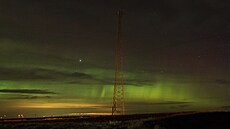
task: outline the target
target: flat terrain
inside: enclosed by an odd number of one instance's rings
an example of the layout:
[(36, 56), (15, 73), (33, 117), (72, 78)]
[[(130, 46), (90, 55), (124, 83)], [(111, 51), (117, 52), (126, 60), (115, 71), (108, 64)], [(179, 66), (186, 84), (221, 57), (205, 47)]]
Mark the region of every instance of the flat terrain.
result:
[(65, 117), (54, 117), (36, 118), (10, 119), (0, 120), (0, 129), (230, 129), (230, 112), (183, 112), (179, 113), (171, 113), (149, 114), (128, 115), (122, 116), (87, 116)]

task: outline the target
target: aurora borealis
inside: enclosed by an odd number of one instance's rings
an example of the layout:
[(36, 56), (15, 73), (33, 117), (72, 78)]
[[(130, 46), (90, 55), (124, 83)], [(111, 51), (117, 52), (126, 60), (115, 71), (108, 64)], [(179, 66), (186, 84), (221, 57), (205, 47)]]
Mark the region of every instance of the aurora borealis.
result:
[(116, 9), (123, 9), (125, 13), (123, 21), (123, 50), (125, 73), (125, 110), (126, 114), (182, 111), (217, 110), (229, 109), (230, 105), (230, 66), (230, 46), (229, 42), (230, 26), (230, 3), (217, 0), (175, 0), (146, 1), (136, 0), (61, 0), (0, 0), (0, 116), (16, 117), (22, 113), (27, 117), (59, 115), (69, 115), (79, 113), (111, 113), (114, 71), (114, 52), (116, 40)]

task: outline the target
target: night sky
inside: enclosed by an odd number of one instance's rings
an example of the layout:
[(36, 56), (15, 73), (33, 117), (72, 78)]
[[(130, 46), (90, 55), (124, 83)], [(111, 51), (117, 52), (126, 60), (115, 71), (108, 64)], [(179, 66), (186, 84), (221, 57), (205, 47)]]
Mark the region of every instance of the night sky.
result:
[(125, 114), (184, 111), (198, 111), (230, 109), (230, 32), (230, 2), (222, 0), (0, 0), (0, 116), (15, 117), (19, 114), (23, 114), (27, 117), (59, 115), (73, 115), (79, 113), (111, 113), (113, 90), (115, 50), (117, 23), (116, 11), (121, 8), (124, 12), (123, 21), (123, 51), (125, 75), (124, 79), (125, 85)]

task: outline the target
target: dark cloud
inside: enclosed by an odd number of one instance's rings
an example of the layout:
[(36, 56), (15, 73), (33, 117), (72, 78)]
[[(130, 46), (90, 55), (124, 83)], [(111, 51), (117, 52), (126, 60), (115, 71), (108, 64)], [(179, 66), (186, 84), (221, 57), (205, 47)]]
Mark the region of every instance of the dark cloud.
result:
[(137, 86), (150, 85), (154, 84), (150, 82), (148, 82), (142, 81), (144, 82), (138, 81), (129, 81), (125, 80), (124, 85), (128, 85)]
[(7, 68), (0, 68), (0, 72), (1, 72), (0, 76), (0, 80), (56, 80), (60, 78), (64, 79), (62, 80), (75, 79), (93, 79), (93, 77), (91, 75), (83, 73), (76, 72), (72, 73), (56, 71), (55, 70), (43, 69), (25, 69)]
[[(129, 80), (128, 78), (124, 80), (124, 85), (140, 86), (147, 85), (152, 85), (152, 83), (150, 82), (153, 82), (149, 80), (147, 81), (132, 80)], [(100, 84), (105, 84), (109, 85), (113, 84), (114, 80), (115, 79), (111, 78), (106, 80), (104, 79), (98, 79), (98, 82), (102, 83)]]
[(222, 106), (221, 108), (225, 110), (230, 110), (230, 106)]
[(158, 102), (154, 103), (153, 101), (153, 103), (149, 102), (139, 102), (131, 103), (127, 103), (127, 105), (139, 105), (137, 104), (142, 105), (147, 105), (151, 106), (158, 105), (187, 105), (192, 103), (193, 102), (188, 102), (174, 101), (161, 101), (163, 102)]
[(92, 79), (93, 78), (92, 75), (87, 74), (83, 73), (75, 72), (74, 73), (70, 73), (69, 76), (73, 77), (82, 78), (89, 78), (87, 79), (91, 78)]
[(187, 102), (173, 101), (167, 101), (165, 102), (153, 103), (151, 104), (158, 105), (177, 105), (184, 104), (182, 105), (187, 104), (191, 103), (192, 102)]
[(214, 81), (218, 84), (223, 84), (223, 85), (227, 84), (230, 85), (230, 81), (228, 80), (220, 80), (222, 79)]
[(171, 108), (178, 108), (178, 109), (190, 107), (192, 105), (188, 104), (183, 104), (181, 105), (171, 106)]
[(18, 99), (30, 99), (28, 100), (33, 99), (50, 99), (54, 97), (50, 96), (42, 96), (28, 95), (19, 95), (12, 97), (6, 99), (13, 99), (11, 100)]
[(125, 105), (127, 110), (125, 111), (130, 112), (142, 112), (142, 113), (144, 112), (149, 113), (147, 112), (152, 112), (152, 110), (155, 110), (154, 112), (158, 111), (156, 110), (161, 110), (160, 108), (164, 109), (168, 109), (166, 110), (162, 110), (163, 111), (167, 111), (169, 109), (172, 111), (173, 110), (178, 110), (182, 111), (186, 109), (184, 108), (191, 107), (193, 104), (193, 102), (177, 101), (169, 101), (153, 102), (142, 102), (138, 101), (140, 102), (135, 102), (129, 103), (131, 102), (126, 102)]
[(0, 93), (15, 93), (30, 94), (57, 94), (57, 93), (45, 90), (31, 89), (2, 89), (1, 88)]
[[(41, 73), (39, 76), (39, 71), (30, 70), (26, 69), (17, 69), (11, 68), (13, 69), (9, 68), (0, 68), (1, 75), (0, 76), (0, 80), (27, 80), (42, 79), (50, 79), (53, 77), (42, 75)], [(43, 72), (45, 72), (44, 70)]]

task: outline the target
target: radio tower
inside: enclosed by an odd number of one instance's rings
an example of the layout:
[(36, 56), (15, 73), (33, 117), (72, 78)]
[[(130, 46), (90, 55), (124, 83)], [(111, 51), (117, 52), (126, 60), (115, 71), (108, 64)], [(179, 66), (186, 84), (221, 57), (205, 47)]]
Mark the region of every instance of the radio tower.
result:
[(118, 12), (117, 10), (118, 22), (117, 39), (117, 41), (115, 51), (115, 70), (114, 87), (113, 101), (112, 110), (112, 115), (124, 115), (124, 89), (123, 72), (123, 68), (122, 51), (122, 16), (123, 14), (121, 10), (119, 10)]

